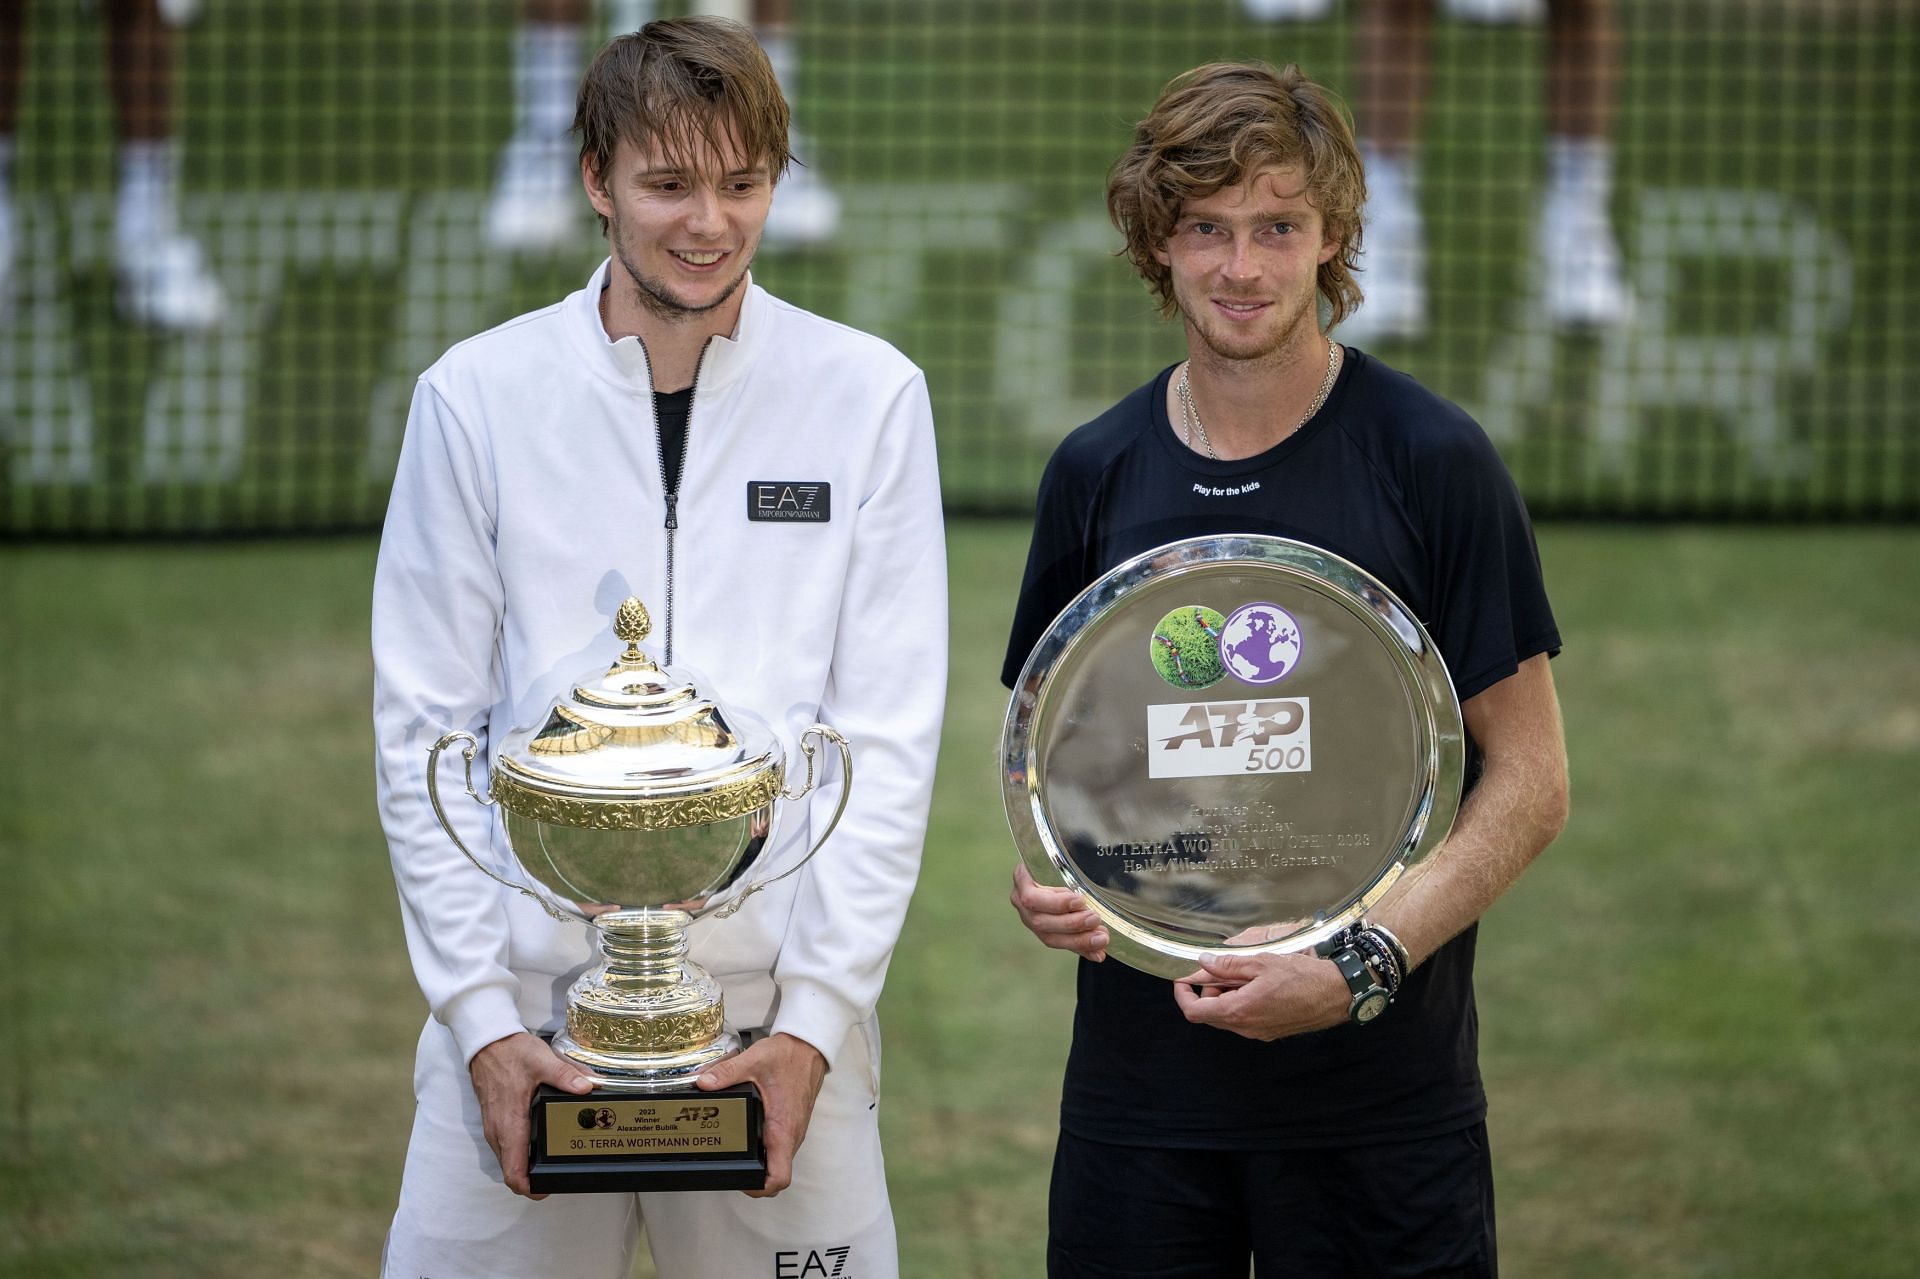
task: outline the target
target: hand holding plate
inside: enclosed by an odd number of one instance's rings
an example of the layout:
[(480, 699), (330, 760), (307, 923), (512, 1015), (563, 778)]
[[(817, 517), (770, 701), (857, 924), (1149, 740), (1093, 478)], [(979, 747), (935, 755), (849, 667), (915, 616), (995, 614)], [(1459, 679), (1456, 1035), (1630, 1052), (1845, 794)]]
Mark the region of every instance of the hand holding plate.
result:
[(1335, 1026), (1347, 1021), (1348, 991), (1333, 964), (1315, 956), (1295, 954), (1211, 955), (1202, 960), (1201, 971), (1174, 985), (1174, 998), (1190, 1022), (1212, 1026), (1263, 1042)]
[(1074, 952), (1096, 962), (1104, 961), (1109, 936), (1096, 915), (1078, 894), (1069, 889), (1044, 886), (1035, 882), (1024, 863), (1015, 863), (1010, 900), (1025, 926), (1047, 947)]

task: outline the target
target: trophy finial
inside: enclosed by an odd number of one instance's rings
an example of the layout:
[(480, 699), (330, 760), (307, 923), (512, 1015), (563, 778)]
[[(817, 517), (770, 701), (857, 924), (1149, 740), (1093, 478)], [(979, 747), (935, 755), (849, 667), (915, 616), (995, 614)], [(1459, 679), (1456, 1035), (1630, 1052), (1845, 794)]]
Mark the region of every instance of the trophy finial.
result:
[(650, 615), (642, 602), (636, 597), (628, 597), (620, 606), (616, 616), (614, 627), (617, 638), (630, 645), (636, 645), (650, 633), (651, 627)]

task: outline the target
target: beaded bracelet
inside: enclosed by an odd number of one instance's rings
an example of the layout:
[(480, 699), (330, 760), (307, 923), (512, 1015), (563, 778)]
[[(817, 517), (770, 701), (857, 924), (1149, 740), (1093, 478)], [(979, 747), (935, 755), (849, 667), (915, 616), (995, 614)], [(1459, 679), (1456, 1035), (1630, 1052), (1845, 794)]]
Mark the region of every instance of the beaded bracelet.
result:
[(1391, 930), (1380, 924), (1368, 923), (1363, 926), (1382, 937), (1391, 946), (1399, 963), (1403, 976), (1410, 974), (1413, 968), (1408, 951), (1404, 945)]
[(1351, 932), (1351, 943), (1379, 976), (1390, 997), (1397, 995), (1405, 976), (1397, 955), (1390, 944), (1372, 928), (1363, 926)]

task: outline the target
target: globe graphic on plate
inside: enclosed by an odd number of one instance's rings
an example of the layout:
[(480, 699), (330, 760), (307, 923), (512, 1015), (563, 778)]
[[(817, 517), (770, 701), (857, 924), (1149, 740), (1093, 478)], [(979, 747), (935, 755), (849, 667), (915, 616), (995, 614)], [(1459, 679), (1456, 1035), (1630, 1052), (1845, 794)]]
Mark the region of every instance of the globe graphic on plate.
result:
[(1241, 606), (1230, 615), (1221, 630), (1219, 645), (1220, 657), (1225, 668), (1243, 682), (1259, 685), (1274, 683), (1289, 674), (1299, 663), (1302, 643), (1300, 627), (1291, 615), (1275, 604), (1262, 602)]

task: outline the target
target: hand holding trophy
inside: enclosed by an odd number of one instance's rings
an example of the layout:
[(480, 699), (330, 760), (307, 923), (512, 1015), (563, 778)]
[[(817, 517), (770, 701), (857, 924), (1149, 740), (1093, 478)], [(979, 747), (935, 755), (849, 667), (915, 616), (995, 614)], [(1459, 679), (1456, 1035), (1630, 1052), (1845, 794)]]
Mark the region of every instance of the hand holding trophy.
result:
[[(686, 927), (700, 916), (731, 916), (752, 894), (802, 868), (833, 832), (853, 783), (851, 750), (843, 735), (818, 723), (799, 735), (807, 773), (797, 790), (786, 787), (786, 753), (764, 721), (703, 696), (686, 669), (659, 667), (639, 645), (651, 628), (645, 607), (631, 597), (620, 608), (614, 631), (627, 647), (605, 672), (589, 672), (530, 726), (509, 733), (496, 754), (485, 795), (472, 784), (477, 740), (466, 732), (447, 733), (430, 749), (428, 794), (443, 828), (476, 868), (537, 901), (557, 919), (588, 921), (598, 933), (602, 959), (569, 988), (565, 1027), (553, 1040), (554, 1051), (589, 1074), (595, 1091), (582, 1095), (544, 1087), (534, 1096), (529, 1182), (532, 1192), (761, 1188), (767, 1177), (759, 1096), (752, 1084), (703, 1093), (693, 1083), (707, 1067), (740, 1049), (739, 1037), (725, 1029), (721, 988), (687, 953)], [(816, 741), (831, 742), (840, 754), (844, 782), (833, 816), (803, 858), (777, 875), (747, 879), (776, 835), (782, 800), (800, 801), (816, 784)], [(499, 874), (464, 845), (440, 802), (437, 771), (441, 753), (461, 743), (469, 797), (500, 808), (513, 857), (531, 885)]]

